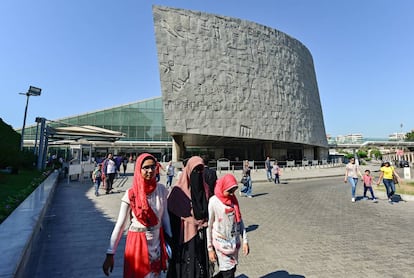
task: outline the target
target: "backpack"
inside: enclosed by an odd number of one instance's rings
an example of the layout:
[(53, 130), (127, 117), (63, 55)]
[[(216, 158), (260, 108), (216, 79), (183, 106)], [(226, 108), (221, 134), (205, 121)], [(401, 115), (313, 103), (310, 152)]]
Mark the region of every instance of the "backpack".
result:
[(102, 173), (100, 173), (102, 172), (98, 169), (94, 171), (94, 174), (95, 178), (101, 178)]

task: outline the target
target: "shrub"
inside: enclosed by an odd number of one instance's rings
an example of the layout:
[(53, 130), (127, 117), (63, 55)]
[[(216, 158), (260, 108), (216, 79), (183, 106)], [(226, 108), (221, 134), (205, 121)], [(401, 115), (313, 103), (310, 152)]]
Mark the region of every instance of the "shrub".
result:
[(19, 164), (22, 159), (21, 153), (19, 149), (20, 147), (20, 141), (21, 135), (15, 131), (13, 129), (11, 126), (3, 122), (3, 121), (0, 117), (0, 135), (1, 133), (0, 140), (0, 169), (5, 169), (3, 168), (9, 167), (18, 168)]
[(49, 174), (52, 171), (39, 172), (35, 170), (23, 170), (18, 174), (20, 175), (3, 174), (1, 184), (3, 191), (4, 195), (0, 195), (0, 223), (4, 221), (13, 211), (16, 208), (38, 187)]
[(26, 150), (20, 152), (20, 147), (21, 135), (17, 132), (9, 125), (3, 122), (3, 121), (0, 117), (0, 169), (4, 169), (8, 167), (12, 167), (12, 174), (18, 174), (18, 169), (31, 169), (35, 167), (36, 158), (34, 154), (30, 151)]

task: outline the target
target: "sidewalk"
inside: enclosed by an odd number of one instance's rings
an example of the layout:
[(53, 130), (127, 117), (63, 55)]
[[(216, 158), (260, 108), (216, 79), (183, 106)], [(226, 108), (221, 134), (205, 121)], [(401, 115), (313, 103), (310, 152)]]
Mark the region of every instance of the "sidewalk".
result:
[[(290, 167), (282, 168), (281, 172), (280, 181), (283, 182), (288, 182), (294, 180), (303, 180), (319, 178), (339, 177), (344, 177), (345, 173), (345, 164), (339, 164), (337, 165), (325, 165), (298, 167)], [(255, 169), (251, 171), (251, 177), (253, 182), (268, 182), (266, 173), (265, 169)], [(233, 173), (238, 180), (241, 180), (242, 174), (242, 170), (237, 170), (235, 171), (218, 171), (218, 176), (221, 176), (227, 173)], [(374, 174), (379, 171), (379, 167), (375, 165), (369, 165), (362, 169), (368, 169)]]
[[(345, 172), (345, 165), (330, 166), (326, 165), (327, 166), (317, 166), (295, 167), (290, 167), (282, 168), (281, 173), (280, 180), (283, 181), (298, 180), (307, 179), (320, 178), (340, 176), (344, 176)], [(267, 182), (267, 178), (265, 169), (255, 169), (251, 171), (251, 177), (253, 182)], [(224, 171), (218, 172), (218, 177), (227, 173), (231, 173), (235, 175), (238, 180), (240, 180), (242, 176), (242, 170), (238, 170), (236, 171)]]
[[(30, 201), (30, 208), (45, 209), (49, 203), (44, 203), (44, 199), (50, 199), (51, 203), (45, 214), (38, 218), (30, 217), (27, 205), (23, 210), (26, 218), (21, 217), (17, 214), (13, 214), (10, 220), (13, 224), (11, 229), (1, 225), (2, 237), (1, 248), (3, 255), (2, 266), (8, 266), (8, 272), (5, 267), (0, 267), (0, 277), (45, 277), (44, 274), (49, 274), (53, 277), (103, 277), (101, 271), (97, 266), (102, 264), (107, 243), (119, 210), (120, 199), (132, 183), (133, 168), (131, 163), (127, 171), (127, 176), (118, 178), (116, 181), (114, 194), (107, 195), (103, 194), (97, 198), (93, 195), (92, 182), (83, 182), (73, 181), (68, 184), (66, 179), (61, 180), (57, 183), (49, 182), (55, 185), (49, 190), (42, 193), (51, 195), (41, 200), (35, 194)], [(345, 173), (345, 165), (326, 167), (306, 167), (284, 168), (281, 177), (281, 184), (287, 184), (291, 181), (335, 177), (342, 181)], [(22, 238), (16, 235), (23, 234), (16, 229), (28, 230), (27, 218), (33, 219), (31, 227), (39, 233), (40, 237), (34, 236), (29, 238), (27, 243), (22, 244)], [(267, 182), (265, 169), (251, 171), (253, 186), (256, 183), (266, 186)], [(111, 277), (122, 277), (122, 256), (116, 256), (116, 267)], [(23, 246), (20, 254), (30, 254), (30, 263), (26, 263), (28, 259), (17, 255), (12, 256), (10, 252), (17, 252), (12, 248), (5, 248), (16, 245)], [(243, 171), (221, 171), (217, 173), (219, 177), (230, 172), (240, 181)], [(370, 169), (374, 176), (378, 177), (379, 165), (366, 165), (361, 169)], [(414, 196), (407, 196), (403, 195), (402, 200), (414, 200)], [(377, 190), (378, 197), (385, 197), (385, 192)], [(67, 265), (63, 274), (61, 264)], [(165, 174), (161, 178), (161, 182), (165, 183)], [(85, 252), (90, 255), (85, 259)], [(120, 243), (119, 250), (124, 248)]]
[[(295, 180), (304, 180), (322, 178), (327, 178), (338, 177), (338, 179), (343, 180), (345, 173), (345, 164), (341, 164), (334, 166), (315, 166), (299, 167), (283, 168), (282, 173), (280, 179), (281, 183), (283, 183)], [(251, 175), (253, 183), (258, 182), (268, 182), (265, 169), (251, 170)], [(370, 170), (371, 174), (376, 181), (380, 174), (379, 168), (380, 168), (379, 164), (369, 164), (360, 166), (362, 174), (366, 169)], [(222, 171), (217, 175), (220, 176), (229, 173), (234, 174), (236, 178), (240, 181), (242, 176), (242, 171)], [(400, 196), (402, 200), (407, 201), (414, 201), (414, 195), (401, 194)], [(375, 190), (377, 186), (374, 186), (375, 193), (378, 197), (387, 198), (386, 192), (381, 190)], [(403, 176), (402, 169), (397, 167), (397, 171), (402, 178)], [(407, 182), (414, 182), (414, 178), (410, 180), (404, 180)], [(360, 178), (358, 185), (362, 185)]]

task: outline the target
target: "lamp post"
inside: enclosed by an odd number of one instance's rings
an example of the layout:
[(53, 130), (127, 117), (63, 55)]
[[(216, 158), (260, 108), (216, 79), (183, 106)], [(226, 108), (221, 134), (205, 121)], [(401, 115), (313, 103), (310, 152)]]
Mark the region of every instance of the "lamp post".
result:
[(25, 95), (26, 95), (27, 99), (26, 98), (26, 103), (24, 117), (23, 125), (21, 135), (21, 139), (20, 150), (23, 150), (24, 134), (25, 127), (27, 114), (28, 105), (30, 96), (40, 96), (41, 92), (41, 89), (36, 87), (30, 86), (28, 91), (25, 93), (20, 93), (18, 94)]
[(41, 117), (37, 117), (36, 116), (35, 121), (37, 124), (36, 130), (36, 134), (34, 146), (34, 155), (37, 155), (38, 151), (37, 153), (37, 145), (38, 137), (39, 129), (39, 125), (42, 121), (42, 118)]

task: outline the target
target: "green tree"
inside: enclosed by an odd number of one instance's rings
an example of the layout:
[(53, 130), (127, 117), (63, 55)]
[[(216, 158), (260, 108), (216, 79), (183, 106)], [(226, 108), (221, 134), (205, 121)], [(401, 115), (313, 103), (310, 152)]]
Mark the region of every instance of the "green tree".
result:
[(367, 156), (367, 152), (362, 150), (359, 150), (357, 153), (358, 157), (361, 158), (366, 158)]
[(18, 167), (19, 161), (21, 161), (20, 142), (21, 135), (15, 131), (13, 129), (10, 125), (6, 124), (0, 117), (0, 168), (11, 167)]
[(354, 157), (354, 154), (350, 153), (345, 153), (344, 156), (349, 159)]
[(18, 169), (29, 169), (34, 167), (35, 157), (32, 152), (25, 150), (20, 152), (20, 141), (21, 135), (17, 132), (9, 125), (7, 124), (0, 118), (0, 169), (8, 167), (12, 167), (14, 174), (17, 174)]
[(382, 159), (382, 155), (379, 149), (373, 148), (370, 152), (371, 156), (373, 156), (378, 159)]
[(414, 131), (410, 131), (412, 132), (406, 133), (405, 137), (405, 141), (414, 141)]
[[(413, 142), (414, 140), (414, 129), (413, 131), (406, 133), (405, 137), (405, 141), (409, 141)], [(410, 151), (414, 151), (414, 148), (412, 147), (408, 147), (409, 152)]]

